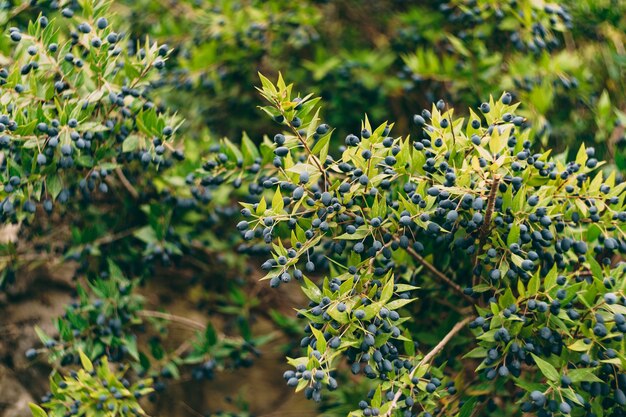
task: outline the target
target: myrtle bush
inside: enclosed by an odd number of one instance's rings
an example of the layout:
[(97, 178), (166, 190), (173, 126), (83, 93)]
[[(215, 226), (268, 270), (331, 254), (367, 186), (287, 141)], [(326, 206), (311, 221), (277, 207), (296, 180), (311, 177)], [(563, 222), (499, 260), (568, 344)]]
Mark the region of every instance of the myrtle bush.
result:
[(409, 109), (424, 106), (443, 97), (450, 102), (474, 103), (505, 90), (526, 104), (520, 111), (529, 121), (543, 144), (560, 150), (578, 148), (583, 137), (610, 146), (598, 146), (598, 152), (624, 169), (623, 139), (625, 75), (623, 62), (626, 22), (623, 2), (584, 0), (553, 2), (522, 0), (499, 2), (468, 0), (408, 2), (386, 0), (374, 2), (266, 1), (239, 2), (183, 0), (180, 7), (169, 7), (168, 3), (150, 0), (141, 0), (118, 8), (130, 25), (129, 30), (134, 39), (142, 39), (147, 34), (172, 46), (174, 64), (168, 67), (161, 86), (168, 102), (184, 115), (194, 135), (204, 126), (221, 135), (238, 137), (243, 124), (252, 137), (258, 137), (270, 127), (253, 109), (257, 101), (252, 90), (256, 69), (275, 75), (280, 70), (292, 80), (317, 92), (327, 103), (327, 121), (345, 135), (354, 128), (349, 124), (365, 112), (377, 119), (392, 117), (404, 131), (410, 124)]
[[(77, 24), (69, 39), (59, 39), (56, 25), (43, 15), (29, 26), (27, 34), (14, 27), (8, 35), (16, 44), (13, 65), (4, 69), (2, 99), (6, 112), (2, 114), (2, 129), (5, 133), (0, 140), (8, 158), (4, 161), (6, 174), (4, 192), (13, 194), (2, 202), (3, 216), (9, 216), (23, 210), (32, 214), (36, 209), (36, 202), (42, 202), (45, 211), (52, 211), (55, 200), (65, 204), (70, 197), (70, 189), (77, 188), (79, 193), (90, 194), (96, 189), (107, 193), (106, 177), (115, 167), (116, 158), (122, 153), (128, 159), (135, 158), (145, 165), (167, 164), (165, 153), (173, 148), (169, 141), (174, 131), (165, 115), (157, 111), (145, 92), (149, 79), (146, 75), (163, 67), (168, 50), (153, 43), (132, 56), (125, 53), (123, 48), (116, 45), (125, 40), (111, 28), (103, 12), (103, 3), (97, 3), (95, 8), (85, 1), (83, 11), (84, 19)], [(65, 14), (71, 17), (72, 9), (66, 9)]]
[[(248, 366), (258, 355), (256, 348), (272, 336), (253, 337), (245, 317), (248, 300), (240, 300), (239, 335), (224, 335), (211, 324), (172, 315), (146, 303), (139, 289), (158, 267), (167, 267), (185, 257), (209, 256), (210, 252), (200, 243), (213, 240), (220, 227), (209, 227), (228, 215), (228, 207), (218, 210), (208, 207), (213, 197), (197, 188), (185, 177), (195, 172), (194, 158), (187, 162), (175, 138), (181, 119), (153, 98), (155, 80), (160, 78), (171, 49), (148, 39), (133, 40), (119, 26), (108, 1), (84, 0), (51, 15), (38, 14), (25, 28), (9, 27), (5, 34), (11, 45), (11, 54), (0, 71), (1, 217), (3, 225), (17, 225), (20, 235), (2, 244), (0, 287), (10, 292), (13, 284), (32, 269), (51, 258), (56, 263), (75, 263), (75, 299), (55, 321), (55, 335), (36, 329), (41, 343), (25, 352), (29, 361), (42, 357), (61, 370), (90, 360), (104, 373), (95, 380), (92, 372), (71, 374), (71, 392), (59, 388), (58, 374), (54, 371), (49, 393), (41, 401), (51, 415), (82, 414), (108, 407), (109, 416), (135, 409), (134, 400), (128, 402), (84, 401), (114, 376), (119, 382), (145, 379), (141, 393), (153, 397), (165, 388), (165, 380), (179, 378), (182, 371), (197, 380), (210, 379), (221, 369)], [(167, 344), (172, 322), (187, 328), (191, 336), (181, 346)], [(228, 283), (224, 296), (238, 294), (238, 285)], [(233, 265), (229, 258), (213, 262)], [(142, 335), (150, 338), (148, 343), (138, 342)], [(206, 220), (197, 218), (208, 212)]]
[(108, 416), (125, 415), (147, 415), (138, 403), (139, 399), (152, 391), (150, 380), (142, 380), (132, 385), (127, 379), (121, 379), (111, 371), (106, 357), (96, 366), (80, 351), (82, 369), (72, 372), (70, 376), (62, 377), (58, 375), (51, 379), (51, 386), (54, 393), (45, 403), (44, 407), (49, 410), (50, 414), (40, 407), (34, 404), (29, 405), (34, 417), (43, 417), (51, 414), (55, 416), (74, 415), (104, 415)]
[[(375, 2), (263, 1), (246, 2), (182, 0), (175, 3), (143, 0), (114, 2), (113, 7), (133, 41), (142, 41), (148, 35), (172, 48), (171, 60), (158, 81), (159, 95), (187, 119), (189, 136), (198, 137), (205, 127), (219, 134), (238, 138), (241, 124), (256, 136), (270, 127), (253, 109), (256, 98), (251, 88), (257, 68), (271, 74), (281, 70), (290, 78), (317, 91), (327, 101), (328, 121), (344, 135), (352, 128), (346, 121), (356, 119), (364, 112), (380, 119), (392, 116), (404, 130), (410, 125), (406, 110), (443, 97), (452, 102), (473, 103), (505, 89), (526, 104), (522, 110), (545, 145), (577, 149), (583, 137), (611, 145), (598, 147), (598, 152), (624, 167), (623, 137), (624, 81), (623, 48), (626, 10), (621, 2), (586, 0), (547, 2), (520, 0), (499, 3), (471, 0), (404, 2), (387, 0)], [(22, 26), (40, 10), (53, 15), (68, 7), (77, 7), (77, 2), (42, 1), (5, 12), (0, 9), (0, 22)]]
[[(319, 97), (296, 95), (280, 77), (275, 85), (261, 75), (261, 93), (270, 105), (260, 108), (285, 129), (259, 147), (245, 141), (240, 151), (227, 142), (220, 153), (204, 165), (209, 183), (248, 176), (250, 194), (258, 196), (258, 203), (242, 203), (242, 220), (237, 226), (252, 251), (257, 238), (272, 246), (270, 258), (261, 265), (272, 288), (296, 281), (310, 301), (297, 312), (308, 323), (301, 344), (304, 356), (288, 359), (294, 369), (283, 374), (288, 385), (319, 402), (324, 391), (338, 389), (337, 374), (346, 371), (345, 361), (353, 373), (379, 382), (351, 415), (470, 415), (476, 402), (465, 395), (472, 385), (455, 386), (459, 373), (466, 372), (465, 362), (476, 363), (476, 372), (496, 392), (509, 380), (508, 398), (519, 410), (544, 415), (623, 415), (625, 408), (624, 337), (626, 322), (624, 265), (618, 260), (626, 248), (624, 237), (624, 183), (615, 182), (615, 173), (604, 174), (592, 148), (580, 147), (575, 160), (533, 150), (533, 140), (508, 92), (484, 102), (466, 118), (454, 117), (454, 111), (442, 100), (412, 117), (421, 132), (416, 137), (392, 135), (393, 123), (372, 126), (366, 116), (359, 131), (346, 136), (340, 154), (334, 156), (329, 151), (333, 130), (320, 116)], [(420, 297), (431, 297), (438, 301), (451, 300), (457, 321), (431, 350), (418, 348), (412, 305)], [(434, 366), (435, 359), (458, 332), (471, 330), (471, 340), (451, 363)], [(319, 284), (309, 277), (324, 274)]]

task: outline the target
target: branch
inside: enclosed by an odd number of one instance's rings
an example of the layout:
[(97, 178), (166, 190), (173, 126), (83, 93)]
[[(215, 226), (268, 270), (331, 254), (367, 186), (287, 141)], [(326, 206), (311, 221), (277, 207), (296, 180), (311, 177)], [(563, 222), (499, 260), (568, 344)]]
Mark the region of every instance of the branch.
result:
[[(435, 347), (423, 357), (420, 361), (411, 371), (408, 379), (411, 380), (415, 374), (416, 371), (422, 366), (429, 363), (447, 344), (450, 340), (468, 324), (474, 318), (470, 316), (457, 323)], [(384, 417), (390, 417), (392, 412), (396, 407), (402, 393), (402, 387), (396, 393), (387, 412), (385, 413)]]
[(181, 316), (174, 315), (167, 313), (149, 310), (142, 310), (138, 311), (138, 315), (145, 317), (156, 318), (170, 321), (185, 325), (191, 328), (204, 331), (207, 327), (203, 324), (185, 317)]
[(449, 278), (440, 271), (433, 265), (420, 255), (412, 248), (408, 247), (406, 250), (411, 256), (433, 274), (433, 276), (443, 282), (460, 295), (465, 299), (475, 305), (475, 300), (471, 297), (464, 293), (463, 289), (456, 283)]
[[(479, 232), (479, 245), (475, 253), (474, 260), (473, 264), (475, 269), (477, 264), (479, 256), (485, 243), (488, 234), (495, 205), (500, 178), (498, 175), (495, 175), (492, 181), (491, 187), (488, 198), (487, 203), (487, 207), (483, 224)], [(475, 286), (477, 283), (473, 276), (472, 282)], [(474, 272), (472, 269), (472, 276)]]
[[(193, 329), (198, 330), (203, 332), (207, 329), (207, 325), (204, 324), (186, 317), (176, 315), (168, 313), (150, 310), (141, 310), (136, 313), (141, 317), (145, 317), (161, 319), (181, 324)], [(219, 339), (228, 342), (238, 343), (245, 342), (242, 338), (226, 336), (225, 334), (216, 330), (216, 333)]]
[(140, 228), (134, 227), (129, 229), (116, 233), (103, 236), (89, 243), (93, 245), (106, 245), (114, 242), (120, 239), (130, 236)]
[(327, 175), (326, 171), (323, 166), (324, 161), (321, 161), (312, 151), (308, 145), (305, 138), (303, 138), (298, 129), (292, 125), (291, 121), (287, 120), (284, 109), (283, 109), (281, 104), (277, 99), (275, 102), (275, 106), (279, 111), (285, 120), (289, 121), (288, 122), (288, 125), (299, 141), (305, 149), (308, 155), (313, 161), (319, 170), (323, 178), (324, 188), (326, 190), (328, 185), (331, 185)]
[(117, 176), (120, 181), (132, 197), (132, 198), (136, 200), (139, 198), (139, 194), (137, 191), (129, 181), (124, 174), (120, 167), (116, 167), (115, 170)]

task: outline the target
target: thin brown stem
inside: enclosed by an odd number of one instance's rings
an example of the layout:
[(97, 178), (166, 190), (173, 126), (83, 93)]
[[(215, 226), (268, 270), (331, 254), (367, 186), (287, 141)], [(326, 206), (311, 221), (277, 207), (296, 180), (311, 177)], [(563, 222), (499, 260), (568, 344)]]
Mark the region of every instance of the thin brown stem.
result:
[(434, 277), (443, 282), (452, 289), (473, 305), (476, 302), (473, 298), (466, 294), (460, 286), (440, 271), (433, 265), (415, 251), (413, 248), (410, 247), (406, 249), (409, 254), (418, 262), (426, 268)]
[(117, 167), (115, 170), (117, 176), (120, 181), (132, 197), (132, 198), (136, 200), (139, 198), (139, 194), (137, 191), (129, 181), (124, 174), (121, 168)]
[(178, 323), (194, 329), (203, 331), (206, 329), (206, 325), (188, 318), (167, 313), (157, 311), (147, 310), (142, 310), (137, 313), (141, 316), (152, 318), (156, 318)]
[[(416, 371), (422, 366), (430, 363), (437, 354), (448, 344), (450, 340), (468, 324), (474, 318), (470, 316), (457, 323), (435, 347), (429, 351), (411, 371), (408, 379), (411, 380), (415, 374)], [(385, 413), (384, 417), (390, 417), (392, 413), (395, 409), (403, 391), (401, 387), (396, 393), (387, 412)]]
[(103, 236), (90, 243), (93, 245), (106, 245), (129, 236), (133, 234), (139, 228), (131, 228), (126, 230), (116, 233)]
[[(314, 154), (312, 152), (306, 141), (302, 136), (297, 128), (292, 125), (290, 121), (288, 121), (288, 125), (299, 141), (303, 146), (307, 153), (319, 170), (323, 178), (324, 182), (324, 189), (326, 190), (328, 185), (330, 185), (326, 172), (326, 171), (323, 167), (323, 162)], [(276, 100), (275, 105), (285, 120), (287, 120), (284, 110), (278, 100)]]
[[(487, 208), (486, 210), (483, 224), (479, 232), (479, 241), (474, 258), (473, 266), (476, 267), (479, 257), (486, 242), (489, 232), (497, 195), (497, 190), (499, 186), (500, 178), (497, 174), (492, 181), (487, 203)], [(473, 277), (472, 282), (474, 286), (479, 282), (477, 282), (478, 276), (474, 275), (474, 271), (472, 271)]]
[[(161, 319), (180, 324), (186, 326), (191, 329), (202, 331), (206, 331), (207, 325), (189, 318), (168, 313), (150, 310), (140, 310), (137, 314), (143, 317), (154, 318)], [(217, 332), (217, 335), (220, 340), (229, 341), (240, 341), (240, 338), (226, 336), (226, 335), (220, 332)]]

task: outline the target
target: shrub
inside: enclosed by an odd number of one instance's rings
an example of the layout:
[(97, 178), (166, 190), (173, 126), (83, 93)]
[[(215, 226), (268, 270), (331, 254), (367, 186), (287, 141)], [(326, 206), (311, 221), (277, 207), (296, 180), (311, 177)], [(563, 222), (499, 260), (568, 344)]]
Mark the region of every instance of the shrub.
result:
[[(106, 413), (103, 415), (147, 415), (138, 403), (139, 399), (152, 391), (150, 380), (142, 380), (132, 385), (129, 381), (123, 378), (123, 372), (113, 373), (110, 368), (106, 357), (96, 366), (81, 352), (82, 369), (77, 372), (72, 372), (70, 376), (63, 377), (57, 376), (51, 379), (51, 386), (54, 393), (44, 405), (52, 415), (96, 415), (96, 413)], [(30, 407), (34, 417), (40, 417), (49, 415), (44, 409), (31, 403)]]
[[(181, 119), (152, 99), (153, 85), (170, 54), (169, 48), (146, 39), (137, 44), (115, 27), (116, 19), (110, 15), (110, 1), (81, 0), (80, 7), (64, 8), (56, 19), (38, 15), (24, 31), (14, 26), (6, 33), (13, 45), (9, 64), (0, 70), (0, 138), (2, 157), (0, 216), (4, 225), (14, 223), (20, 227), (20, 239), (2, 244), (1, 289), (10, 290), (17, 276), (48, 258), (70, 263), (75, 260), (76, 298), (55, 321), (56, 335), (48, 335), (36, 329), (43, 346), (26, 351), (28, 360), (44, 355), (52, 365), (64, 368), (79, 364), (81, 355), (107, 370), (106, 361), (124, 365), (128, 381), (150, 374), (145, 393), (164, 390), (164, 380), (178, 377), (182, 367), (197, 379), (210, 379), (221, 369), (249, 365), (258, 352), (254, 348), (270, 338), (253, 336), (244, 317), (239, 322), (244, 337), (220, 335), (211, 323), (201, 323), (150, 308), (138, 291), (158, 266), (167, 266), (187, 255), (205, 250), (196, 239), (214, 240), (204, 225), (216, 222), (219, 214), (212, 209), (207, 219), (189, 218), (190, 214), (199, 215), (213, 198), (184, 179), (196, 169), (174, 142)], [(44, 407), (57, 416), (61, 405), (91, 393), (78, 388), (73, 395), (58, 389), (58, 379), (54, 376), (50, 394), (44, 397)], [(166, 342), (171, 321), (191, 329), (191, 335), (184, 345), (172, 348)], [(79, 381), (91, 385), (93, 375), (79, 374)], [(150, 343), (138, 344), (138, 334), (150, 335)], [(116, 414), (128, 403), (113, 406)], [(84, 402), (80, 410), (94, 406)]]
[[(366, 117), (359, 132), (347, 136), (340, 155), (333, 157), (329, 150), (333, 129), (322, 121), (318, 97), (295, 95), (279, 76), (276, 86), (262, 76), (261, 93), (270, 105), (261, 108), (285, 129), (257, 148), (245, 141), (241, 152), (228, 145), (205, 166), (211, 178), (240, 177), (242, 170), (249, 175), (251, 193), (258, 196), (258, 203), (242, 203), (243, 219), (237, 226), (246, 241), (261, 239), (271, 245), (271, 257), (261, 265), (272, 288), (297, 281), (310, 302), (297, 311), (308, 323), (301, 343), (306, 355), (288, 360), (295, 369), (284, 374), (287, 384), (319, 402), (324, 389), (337, 389), (337, 375), (347, 370), (340, 364), (346, 360), (352, 372), (380, 382), (351, 415), (395, 415), (397, 409), (407, 415), (469, 415), (476, 402), (463, 395), (473, 387), (461, 381), (467, 362), (480, 361), (476, 370), (489, 384), (487, 390), (500, 393), (505, 381), (511, 380), (525, 393), (519, 407), (523, 412), (577, 414), (586, 409), (600, 415), (620, 415), (624, 405), (624, 265), (616, 259), (626, 248), (622, 232), (626, 214), (623, 204), (625, 183), (615, 184), (615, 173), (604, 175), (592, 149), (582, 146), (573, 162), (563, 156), (533, 151), (532, 138), (509, 93), (483, 103), (465, 121), (441, 101), (412, 118), (420, 129), (418, 137), (392, 136), (393, 123), (372, 126)], [(449, 310), (441, 324), (451, 329), (431, 350), (418, 350), (415, 335), (420, 332), (413, 303), (418, 296), (440, 302)], [(432, 363), (455, 335), (468, 327), (472, 330), (468, 345), (450, 357), (449, 366)], [(324, 273), (324, 280), (317, 285), (307, 275)], [(521, 391), (509, 389), (509, 400), (515, 403)]]
[(344, 135), (355, 129), (351, 122), (366, 112), (375, 119), (393, 118), (400, 129), (409, 130), (411, 108), (427, 106), (441, 97), (454, 104), (474, 103), (506, 89), (526, 105), (520, 111), (529, 121), (544, 146), (576, 150), (584, 138), (613, 145), (597, 147), (598, 154), (623, 167), (623, 133), (619, 123), (624, 124), (624, 79), (623, 52), (626, 10), (621, 2), (577, 0), (547, 3), (524, 0), (494, 3), (480, 0), (455, 0), (447, 2), (350, 1), (338, 2), (298, 1), (211, 2), (209, 7), (195, 0), (181, 2), (187, 7), (169, 8), (162, 2), (144, 0), (119, 9), (130, 23), (129, 29), (134, 38), (141, 39), (147, 34), (169, 44), (174, 50), (174, 62), (167, 71), (161, 93), (187, 120), (193, 136), (205, 126), (217, 134), (237, 138), (243, 124), (253, 140), (271, 127), (258, 113), (252, 110), (257, 101), (251, 86), (258, 68), (268, 75), (281, 71), (295, 82), (317, 92), (326, 101), (326, 121)]

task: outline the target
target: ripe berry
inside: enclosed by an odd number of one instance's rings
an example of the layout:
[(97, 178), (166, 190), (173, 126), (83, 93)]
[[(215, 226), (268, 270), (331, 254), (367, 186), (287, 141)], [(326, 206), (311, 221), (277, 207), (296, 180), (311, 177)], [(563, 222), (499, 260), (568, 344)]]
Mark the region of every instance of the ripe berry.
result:
[(425, 125), (426, 123), (425, 118), (417, 114), (413, 116), (413, 122), (414, 122), (416, 126), (421, 127)]
[(108, 26), (108, 22), (106, 18), (105, 17), (101, 17), (97, 20), (96, 24), (99, 29), (104, 29)]

